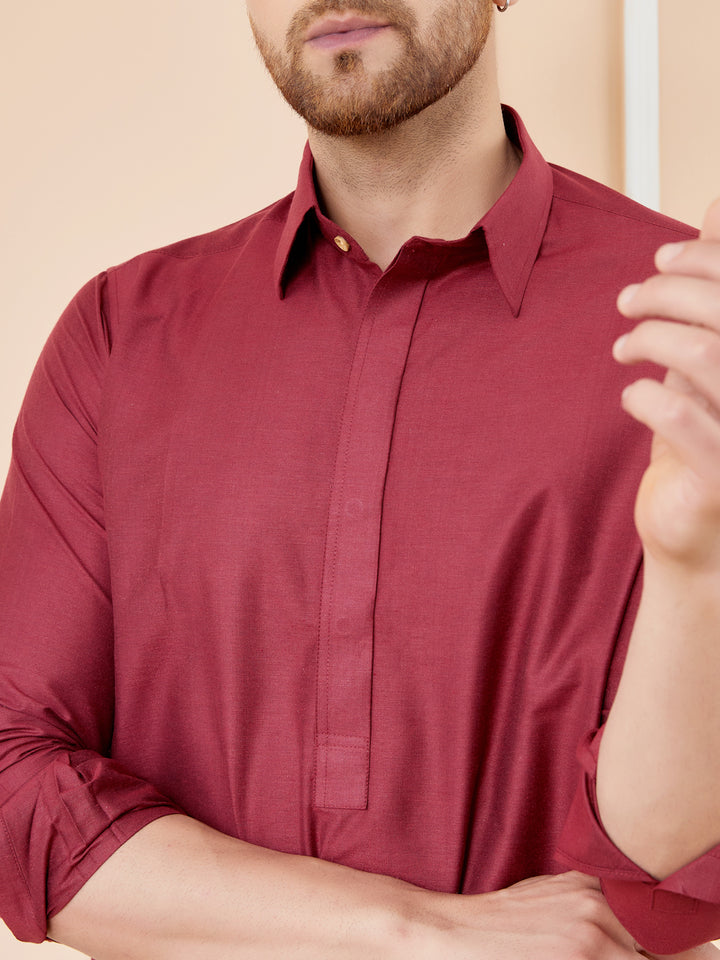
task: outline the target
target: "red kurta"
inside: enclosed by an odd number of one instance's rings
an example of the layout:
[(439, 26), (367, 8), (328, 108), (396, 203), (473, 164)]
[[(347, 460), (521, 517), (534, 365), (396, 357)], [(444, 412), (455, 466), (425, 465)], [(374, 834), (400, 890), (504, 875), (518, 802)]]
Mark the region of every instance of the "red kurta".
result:
[(231, 835), (274, 849), (312, 855), (445, 891), (481, 892), (562, 868), (555, 856), (564, 824), (566, 858), (603, 877), (612, 905), (643, 944), (664, 953), (720, 934), (720, 876), (717, 850), (659, 885), (622, 856), (601, 831), (593, 811), (590, 774), (567, 821), (580, 772), (575, 752), (611, 704), (637, 601), (641, 551), (632, 523), (633, 500), (650, 450), (648, 433), (620, 410), (620, 390), (638, 375), (611, 360), (611, 345), (626, 325), (613, 306), (618, 289), (651, 273), (655, 248), (693, 233), (588, 180), (545, 164), (518, 122), (523, 164), (511, 186), (470, 235), (457, 243), (411, 239), (384, 273), (317, 208), (309, 151), (294, 195), (235, 225), (135, 259), (88, 284), (68, 308), (43, 353), (21, 413), (0, 521), (0, 912), (18, 938), (40, 940), (46, 934), (46, 915), (60, 910), (116, 847), (149, 821), (177, 808)]

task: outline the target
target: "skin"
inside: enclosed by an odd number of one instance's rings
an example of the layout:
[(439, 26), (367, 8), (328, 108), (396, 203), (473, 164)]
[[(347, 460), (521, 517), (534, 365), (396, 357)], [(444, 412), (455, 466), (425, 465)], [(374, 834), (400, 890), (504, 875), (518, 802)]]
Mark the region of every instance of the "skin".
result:
[(598, 803), (605, 827), (619, 848), (654, 876), (665, 877), (720, 842), (720, 807), (716, 787), (720, 770), (720, 709), (716, 692), (720, 674), (720, 310), (720, 202), (716, 201), (707, 211), (700, 240), (660, 248), (656, 256), (657, 274), (621, 292), (618, 307), (636, 326), (613, 347), (617, 361), (629, 364), (650, 360), (668, 371), (663, 381), (640, 379), (626, 390), (621, 400), (626, 411), (653, 431), (652, 459), (640, 486), (635, 510), (636, 525), (644, 546), (645, 578), (643, 595), (619, 691), (605, 729), (598, 770)]
[[(256, 15), (250, 17), (257, 44), (274, 81), (290, 105), (305, 118), (310, 128), (333, 138), (365, 136), (385, 133), (442, 99), (455, 88), (480, 57), (490, 31), (492, 11), (489, 3), (468, 4), (463, 0), (447, 0), (423, 18), (401, 0), (314, 0), (293, 14), (281, 43), (267, 33)], [(363, 28), (373, 36), (362, 37)]]
[[(474, 960), (480, 957), (490, 960), (637, 960), (640, 949), (615, 918), (602, 895), (597, 880), (579, 873), (533, 878), (502, 891), (474, 896), (433, 893), (387, 877), (366, 874), (324, 861), (278, 853), (232, 839), (184, 816), (167, 816), (142, 829), (101, 866), (70, 903), (50, 923), (50, 937), (101, 960), (273, 960)], [(677, 955), (678, 960), (719, 960), (715, 947), (708, 945)]]
[[(491, 0), (474, 0), (468, 7), (475, 12), (470, 21), (480, 33), (481, 54), (475, 65), (439, 100), (400, 124), (378, 133), (338, 137), (309, 126), (308, 135), (313, 153), (322, 202), (326, 213), (358, 242), (371, 261), (385, 270), (405, 241), (415, 235), (446, 239), (464, 236), (503, 192), (518, 169), (519, 159), (505, 135), (497, 86)], [(335, 95), (340, 98), (374, 101), (373, 80), (392, 68), (403, 51), (403, 34), (392, 30), (362, 46), (363, 69), (336, 78)], [(261, 50), (276, 63), (275, 71), (288, 66), (294, 52), (286, 49), (287, 33), (297, 12), (304, 7), (295, 0), (276, 0), (270, 4), (253, 0), (246, 5), (257, 37), (261, 37)], [(417, 44), (433, 51), (438, 21), (450, 19), (458, 0), (388, 0), (416, 19)], [(307, 48), (297, 53), (298, 66), (321, 79), (333, 76), (335, 53)], [(468, 29), (460, 22), (448, 43), (468, 46)], [(460, 0), (460, 5), (467, 9), (467, 0)]]
[[(701, 241), (658, 254), (658, 274), (623, 296), (620, 305), (632, 331), (614, 347), (618, 363), (652, 361), (670, 370), (663, 383), (639, 381), (622, 396), (623, 408), (654, 432), (653, 457), (638, 494), (636, 518), (646, 557), (645, 590), (620, 689), (603, 740), (598, 785), (600, 809), (607, 828), (622, 850), (660, 877), (720, 841), (720, 818), (711, 787), (720, 773), (720, 710), (715, 705), (720, 669), (718, 652), (720, 537), (720, 205), (710, 209)], [(241, 958), (412, 958), (416, 960), (517, 960), (621, 960), (643, 952), (612, 914), (595, 879), (578, 873), (529, 879), (507, 890), (473, 896), (442, 894), (310, 858), (278, 853), (228, 837), (184, 816), (168, 816), (151, 823), (120, 848), (50, 922), (50, 937), (104, 960), (226, 960)], [(519, 162), (503, 131), (495, 73), (493, 33), (490, 27), (477, 62), (443, 97), (390, 129), (340, 136), (309, 128), (321, 200), (327, 213), (358, 242), (379, 271), (386, 268), (406, 240), (415, 235), (449, 239), (463, 237), (506, 188)], [(363, 63), (336, 70), (332, 53), (303, 47), (297, 55), (303, 68), (358, 98), (403, 54), (402, 34), (384, 31), (362, 47)], [(303, 4), (297, 0), (251, 0), (247, 6), (266, 53), (274, 50), (282, 59), (288, 28)], [(427, 40), (444, 0), (405, 0), (419, 41)], [(709, 945), (681, 955), (688, 960), (712, 960), (718, 953)]]

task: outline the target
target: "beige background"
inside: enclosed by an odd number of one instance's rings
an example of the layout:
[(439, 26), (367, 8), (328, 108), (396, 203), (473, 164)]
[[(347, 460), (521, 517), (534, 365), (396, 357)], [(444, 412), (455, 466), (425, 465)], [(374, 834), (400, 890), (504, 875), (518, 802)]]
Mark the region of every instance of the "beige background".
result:
[[(241, 0), (126, 0), (122, 4), (83, 0), (2, 0), (3, 37), (0, 41), (1, 126), (4, 146), (0, 155), (0, 276), (4, 305), (0, 329), (0, 472), (5, 473), (11, 429), (31, 367), (56, 317), (76, 289), (98, 271), (144, 250), (236, 220), (293, 189), (304, 130), (273, 90), (253, 51)], [(498, 20), (503, 99), (519, 108), (534, 138), (548, 158), (621, 189), (623, 180), (622, 95), (622, 0), (525, 0)], [(662, 209), (669, 214), (699, 224), (704, 207), (720, 190), (720, 125), (718, 119), (720, 8), (719, 0), (661, 0)], [(0, 956), (5, 960), (78, 957), (66, 948), (16, 944), (0, 923)]]

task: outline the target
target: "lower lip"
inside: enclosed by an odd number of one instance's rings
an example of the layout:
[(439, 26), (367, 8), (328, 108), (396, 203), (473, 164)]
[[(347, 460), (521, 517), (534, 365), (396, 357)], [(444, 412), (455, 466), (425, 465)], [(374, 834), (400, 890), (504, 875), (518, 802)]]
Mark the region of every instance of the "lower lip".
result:
[(312, 39), (307, 42), (310, 47), (321, 49), (351, 48), (362, 44), (390, 28), (389, 26), (379, 26), (377, 27), (369, 27), (324, 35)]

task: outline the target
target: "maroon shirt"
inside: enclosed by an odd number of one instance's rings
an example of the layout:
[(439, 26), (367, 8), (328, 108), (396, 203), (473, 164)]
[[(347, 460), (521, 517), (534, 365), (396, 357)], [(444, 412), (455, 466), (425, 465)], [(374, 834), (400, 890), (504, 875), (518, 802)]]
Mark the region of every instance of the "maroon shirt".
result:
[(43, 939), (47, 913), (57, 912), (120, 844), (154, 818), (179, 809), (229, 834), (278, 850), (313, 855), (444, 891), (481, 892), (562, 868), (556, 857), (564, 824), (565, 861), (602, 876), (615, 909), (646, 946), (665, 952), (720, 934), (719, 854), (707, 855), (659, 886), (621, 855), (600, 830), (592, 803), (592, 761), (585, 779), (575, 753), (610, 706), (637, 602), (641, 551), (632, 523), (633, 502), (649, 449), (648, 433), (620, 410), (620, 389), (637, 375), (613, 363), (609, 350), (625, 324), (613, 306), (618, 289), (651, 273), (655, 248), (692, 232), (588, 180), (545, 163), (511, 113), (507, 116), (525, 154), (521, 169), (505, 194), (467, 237), (457, 242), (410, 239), (384, 273), (318, 209), (308, 151), (295, 194), (238, 224), (134, 259), (93, 281), (75, 298), (52, 335), (35, 372), (16, 431), (14, 458), (0, 513), (0, 912), (18, 938)]

